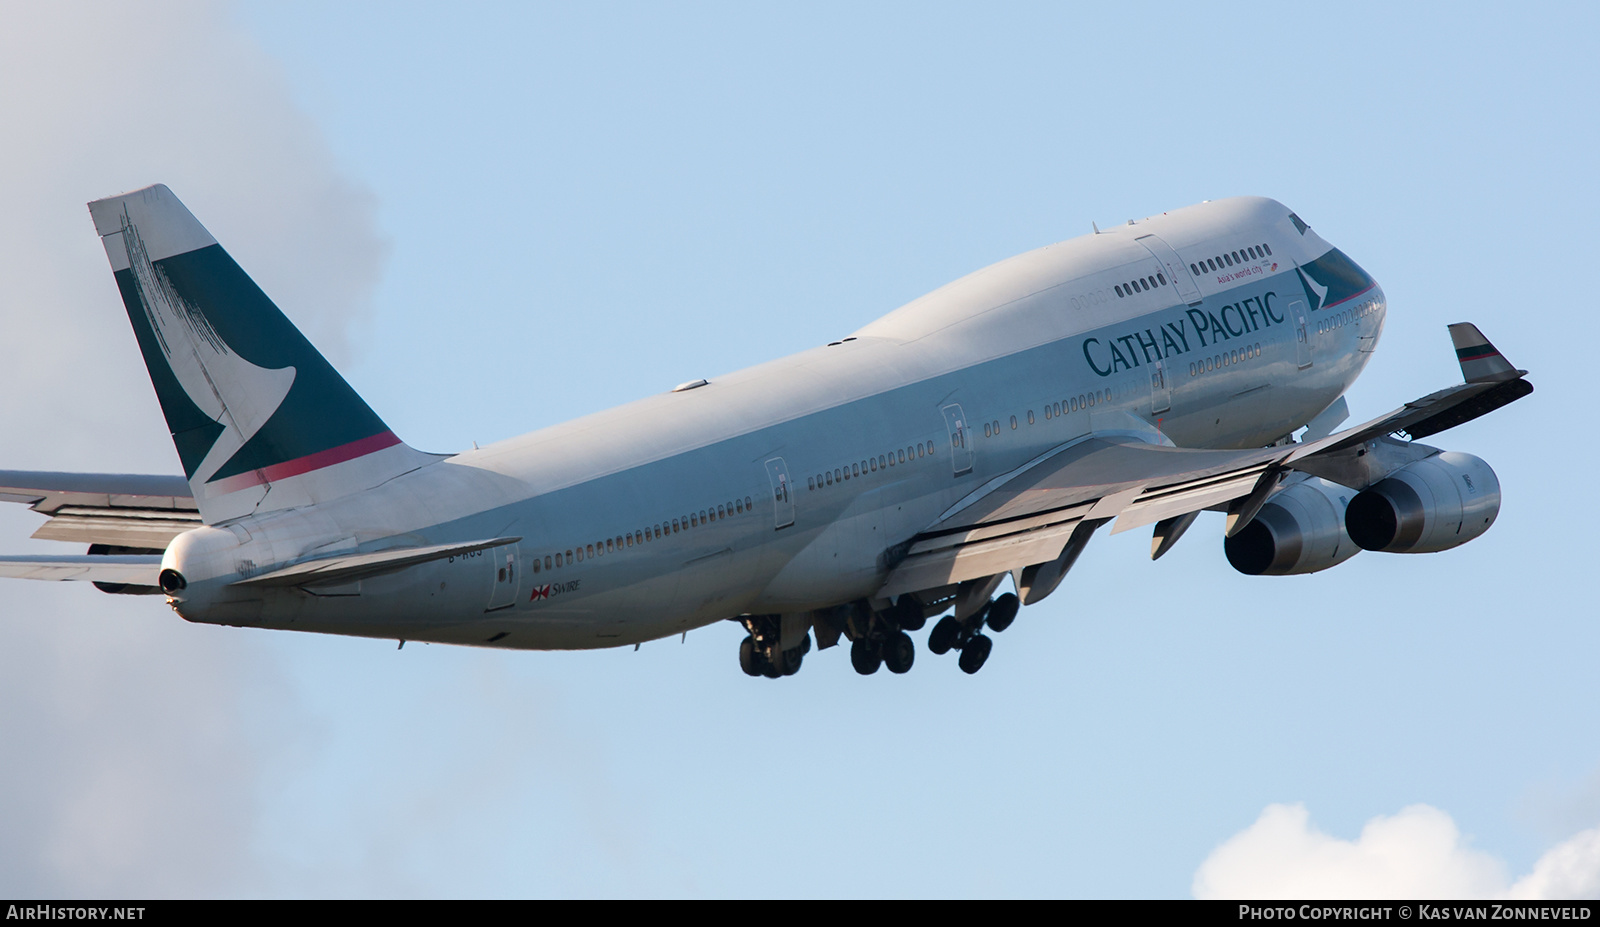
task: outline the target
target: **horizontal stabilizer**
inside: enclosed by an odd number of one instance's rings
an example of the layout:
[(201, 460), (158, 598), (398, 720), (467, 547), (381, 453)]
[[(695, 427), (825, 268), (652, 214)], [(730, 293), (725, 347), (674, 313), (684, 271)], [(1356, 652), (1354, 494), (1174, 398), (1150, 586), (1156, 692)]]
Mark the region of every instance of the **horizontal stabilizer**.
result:
[(197, 511), (188, 483), (182, 476), (172, 475), (76, 473), (40, 471), (0, 471), (0, 500), (33, 502), (37, 511), (51, 512), (61, 505), (85, 505)]
[(236, 582), (237, 586), (307, 586), (351, 582), (368, 577), (396, 571), (413, 565), (520, 542), (521, 537), (505, 537), (479, 541), (415, 548), (405, 548), (368, 553), (343, 555), (308, 561)]
[(0, 577), (62, 581), (86, 581), (119, 585), (156, 586), (162, 557), (158, 555), (82, 555), (78, 556), (16, 556), (0, 557)]

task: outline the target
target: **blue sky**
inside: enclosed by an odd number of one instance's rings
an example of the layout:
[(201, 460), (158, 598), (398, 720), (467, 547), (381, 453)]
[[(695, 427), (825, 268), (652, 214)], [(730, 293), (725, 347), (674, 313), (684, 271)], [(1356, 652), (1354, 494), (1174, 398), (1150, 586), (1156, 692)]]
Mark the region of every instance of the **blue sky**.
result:
[[(1410, 557), (1367, 554), (1315, 577), (1244, 578), (1223, 559), (1220, 516), (1208, 516), (1158, 565), (1140, 533), (1097, 538), (1061, 589), (999, 637), (988, 667), (972, 678), (923, 650), (909, 676), (856, 677), (841, 650), (813, 655), (800, 675), (771, 683), (738, 672), (732, 623), (630, 650), (574, 654), (499, 653), (187, 625), (158, 602), (9, 580), (0, 591), (0, 893), (49, 895), (1188, 896), (1201, 865), (1273, 805), (1302, 803), (1316, 829), (1348, 843), (1372, 820), (1423, 803), (1449, 816), (1460, 844), (1520, 878), (1550, 849), (1600, 824), (1599, 634), (1589, 593), (1588, 356), (1594, 341), (1596, 11), (1591, 5), (1114, 6), (341, 4), (191, 2), (128, 13), (95, 6), (0, 10), (0, 113), (13, 128), (0, 160), (19, 188), (0, 245), (2, 467), (173, 472), (177, 465), (83, 203), (153, 182), (168, 183), (409, 444), (442, 452), (488, 442), (832, 340), (950, 279), (1029, 248), (1208, 198), (1254, 193), (1281, 199), (1382, 282), (1391, 308), (1383, 345), (1349, 399), (1358, 420), (1459, 380), (1444, 325), (1472, 319), (1538, 386), (1532, 398), (1430, 441), (1485, 457), (1501, 476), (1505, 507), (1490, 533), (1455, 552)], [(31, 552), (36, 515), (0, 511), (6, 551)]]

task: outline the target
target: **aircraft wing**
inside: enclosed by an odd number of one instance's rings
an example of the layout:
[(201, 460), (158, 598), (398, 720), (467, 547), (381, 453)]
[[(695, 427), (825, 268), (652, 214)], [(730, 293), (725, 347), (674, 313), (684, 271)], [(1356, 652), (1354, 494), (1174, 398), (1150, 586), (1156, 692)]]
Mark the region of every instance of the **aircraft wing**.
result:
[(1196, 450), (1141, 443), (1133, 437), (1090, 437), (1063, 447), (979, 488), (914, 538), (904, 558), (895, 566), (879, 595), (887, 597), (954, 584), (1057, 560), (1081, 526), (1091, 529), (1121, 516), (1120, 530), (1210, 508), (1249, 496), (1270, 472), (1269, 492), (1286, 458), (1300, 448), (1293, 445), (1241, 451)]
[[(1114, 533), (1158, 522), (1152, 556), (1163, 554), (1201, 510), (1223, 508), (1229, 513), (1227, 533), (1231, 536), (1247, 525), (1290, 469), (1331, 477), (1368, 472), (1352, 463), (1368, 443), (1396, 433), (1415, 440), (1461, 424), (1532, 393), (1525, 371), (1512, 369), (1474, 326), (1461, 322), (1450, 329), (1467, 382), (1425, 396), (1357, 427), (1310, 442), (1241, 450), (1190, 449), (1146, 443), (1125, 435), (1090, 435), (1055, 449), (973, 491), (915, 537), (878, 594), (886, 597), (939, 588), (1014, 571), (1026, 601), (1037, 601), (1052, 590), (1095, 529), (1115, 518)], [(1055, 565), (1041, 576), (1039, 565)]]
[(0, 501), (21, 502), (50, 517), (32, 536), (36, 538), (146, 550), (163, 551), (175, 536), (202, 524), (187, 481), (182, 476), (111, 474), (87, 474), (29, 471), (0, 471)]

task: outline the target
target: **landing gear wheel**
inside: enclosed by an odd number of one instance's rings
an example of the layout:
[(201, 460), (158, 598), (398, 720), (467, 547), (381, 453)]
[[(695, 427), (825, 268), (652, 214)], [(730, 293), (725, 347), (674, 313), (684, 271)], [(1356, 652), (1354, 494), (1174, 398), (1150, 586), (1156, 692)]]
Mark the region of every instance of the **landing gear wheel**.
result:
[(782, 653), (782, 665), (780, 669), (781, 675), (786, 676), (794, 675), (800, 668), (804, 654), (804, 650), (800, 648), (795, 648)]
[(984, 635), (980, 634), (970, 639), (962, 649), (958, 662), (962, 671), (968, 674), (974, 674), (983, 666), (992, 649), (992, 639)]
[(932, 654), (941, 655), (949, 651), (954, 645), (961, 631), (961, 624), (952, 616), (945, 616), (936, 623), (928, 638), (928, 648)]
[(1009, 592), (995, 599), (988, 610), (987, 619), (988, 627), (997, 633), (1002, 632), (1013, 623), (1020, 607), (1020, 603), (1016, 595)]
[(883, 644), (883, 662), (892, 673), (901, 674), (906, 672), (912, 667), (915, 656), (915, 649), (914, 644), (909, 635), (902, 631), (890, 636)]
[(926, 619), (921, 607), (912, 599), (906, 596), (896, 610), (896, 622), (902, 631), (913, 632), (921, 630), (926, 625)]
[(854, 642), (851, 649), (851, 661), (854, 668), (860, 675), (872, 675), (877, 671), (882, 662), (882, 655), (877, 647), (870, 641), (862, 639)]
[(747, 636), (741, 643), (739, 649), (739, 661), (741, 669), (748, 675), (754, 677), (762, 675), (761, 660), (755, 648), (753, 637)]

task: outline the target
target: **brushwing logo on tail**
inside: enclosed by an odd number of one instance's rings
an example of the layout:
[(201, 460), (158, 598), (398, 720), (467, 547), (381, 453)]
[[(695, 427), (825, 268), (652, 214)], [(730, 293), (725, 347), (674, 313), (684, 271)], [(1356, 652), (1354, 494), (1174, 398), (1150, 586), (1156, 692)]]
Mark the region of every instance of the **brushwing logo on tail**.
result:
[[(203, 485), (261, 429), (287, 397), (296, 378), (295, 366), (272, 369), (256, 366), (238, 355), (220, 336), (200, 308), (189, 302), (173, 287), (163, 271), (149, 259), (142, 238), (124, 208), (122, 219), (123, 239), (140, 304), (174, 376), (194, 405), (224, 428), (191, 477), (191, 485)], [(223, 393), (234, 399), (225, 403)]]

